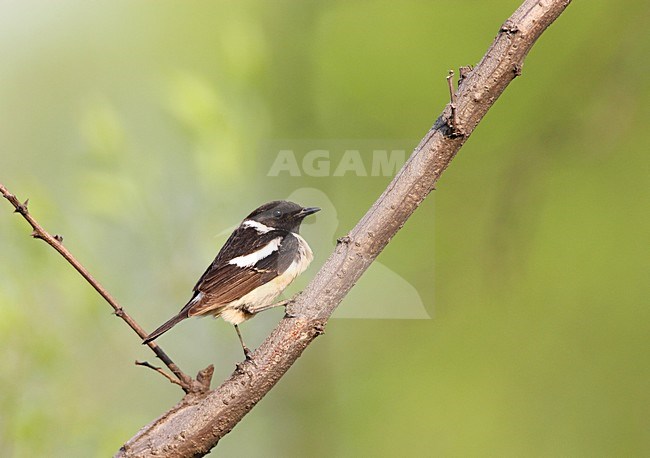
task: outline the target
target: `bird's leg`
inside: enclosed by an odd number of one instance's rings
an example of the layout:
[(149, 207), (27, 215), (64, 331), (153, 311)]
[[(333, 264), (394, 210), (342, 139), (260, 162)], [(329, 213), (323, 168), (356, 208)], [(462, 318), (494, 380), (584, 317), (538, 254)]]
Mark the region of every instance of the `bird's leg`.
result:
[(260, 306), (255, 308), (251, 307), (248, 308), (248, 312), (256, 314), (260, 312), (265, 311), (277, 307), (286, 306), (296, 301), (296, 300), (303, 292), (299, 292), (289, 299), (270, 304)]
[(272, 308), (283, 306), (287, 305), (287, 304), (293, 300), (294, 299), (288, 299), (290, 300), (285, 300), (270, 304), (268, 304), (253, 308), (254, 307), (249, 307), (248, 310), (251, 313), (257, 314), (257, 313), (268, 310)]
[(243, 340), (239, 329), (237, 324), (234, 324), (235, 329), (239, 338), (244, 354), (246, 359), (249, 360), (251, 359), (251, 353), (247, 346), (245, 344)]

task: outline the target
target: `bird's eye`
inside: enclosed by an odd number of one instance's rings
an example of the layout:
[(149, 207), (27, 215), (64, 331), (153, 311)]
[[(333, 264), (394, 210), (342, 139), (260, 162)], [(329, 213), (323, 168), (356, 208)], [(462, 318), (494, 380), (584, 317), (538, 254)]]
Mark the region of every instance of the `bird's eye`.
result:
[(273, 212), (273, 216), (277, 218), (281, 217), (282, 216), (282, 212), (280, 210), (276, 210)]

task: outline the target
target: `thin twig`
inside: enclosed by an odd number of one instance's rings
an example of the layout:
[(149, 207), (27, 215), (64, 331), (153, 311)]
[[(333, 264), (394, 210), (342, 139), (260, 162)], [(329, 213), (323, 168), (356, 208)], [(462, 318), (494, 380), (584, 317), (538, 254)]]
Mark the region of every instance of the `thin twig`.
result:
[(179, 382), (179, 380), (170, 375), (163, 370), (162, 368), (154, 366), (147, 361), (142, 361), (136, 360), (135, 363), (137, 366), (141, 366), (149, 368), (157, 372), (162, 375), (170, 381), (171, 383), (176, 384), (182, 387), (184, 386)]
[[(117, 302), (112, 296), (65, 247), (62, 243), (63, 237), (59, 235), (52, 236), (43, 228), (29, 212), (28, 207), (28, 199), (22, 203), (15, 195), (11, 194), (5, 186), (0, 183), (0, 193), (15, 207), (15, 212), (20, 214), (30, 225), (33, 230), (30, 236), (43, 240), (65, 258), (82, 276), (106, 301), (114, 309), (114, 314), (126, 322), (129, 326), (142, 340), (148, 335), (144, 330)], [(148, 345), (156, 355), (174, 374), (178, 379), (179, 384), (186, 393), (192, 391), (193, 379), (184, 373), (155, 342), (149, 342)]]
[(449, 120), (449, 124), (451, 128), (454, 135), (460, 135), (459, 124), (457, 115), (456, 96), (453, 86), (453, 82), (454, 72), (451, 68), (447, 77), (446, 78), (448, 85), (450, 97), (450, 101), (451, 115)]

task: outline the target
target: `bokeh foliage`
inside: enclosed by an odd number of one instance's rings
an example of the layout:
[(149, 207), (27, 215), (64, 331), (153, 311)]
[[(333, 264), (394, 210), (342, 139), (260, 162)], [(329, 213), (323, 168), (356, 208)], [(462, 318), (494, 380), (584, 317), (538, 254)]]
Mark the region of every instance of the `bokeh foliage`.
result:
[[(649, 74), (648, 2), (591, 0), (572, 4), (532, 50), (521, 77), (509, 87), (444, 175), (437, 188), (378, 260), (414, 286), (432, 320), (335, 320), (278, 385), (217, 448), (223, 456), (649, 456), (650, 298)], [(336, 237), (345, 234), (386, 185), (391, 177), (267, 177), (276, 145), (361, 139), (413, 148), (441, 110), (448, 96), (444, 78), (449, 68), (476, 63), (518, 1), (282, 2), (68, 2), (4, 2), (0, 16), (0, 181), (21, 198), (30, 198), (32, 212), (50, 231), (64, 235), (66, 244), (146, 329), (152, 329), (177, 310), (233, 225), (258, 204), (310, 187), (322, 193), (332, 205), (303, 230), (317, 250), (317, 261), (305, 276), (313, 276)], [(133, 360), (153, 357), (84, 282), (49, 248), (28, 238), (29, 229), (4, 202), (0, 208), (0, 443), (3, 456), (105, 456), (180, 398), (180, 391), (151, 371), (133, 366)], [(228, 375), (241, 355), (234, 332), (221, 321), (191, 320), (159, 341), (182, 368), (192, 372), (215, 362), (217, 383)], [(272, 310), (242, 327), (251, 344), (258, 345), (282, 314)], [(383, 288), (370, 276), (359, 281), (359, 294)]]

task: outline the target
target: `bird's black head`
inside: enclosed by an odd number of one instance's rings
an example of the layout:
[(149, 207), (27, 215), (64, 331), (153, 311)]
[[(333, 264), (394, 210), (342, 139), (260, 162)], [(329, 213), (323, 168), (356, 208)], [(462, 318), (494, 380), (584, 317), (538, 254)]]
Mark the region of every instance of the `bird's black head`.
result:
[(272, 229), (280, 229), (298, 233), (302, 220), (309, 215), (320, 211), (320, 208), (314, 207), (302, 207), (295, 203), (287, 201), (272, 201), (261, 206), (252, 212), (244, 221), (252, 220)]

